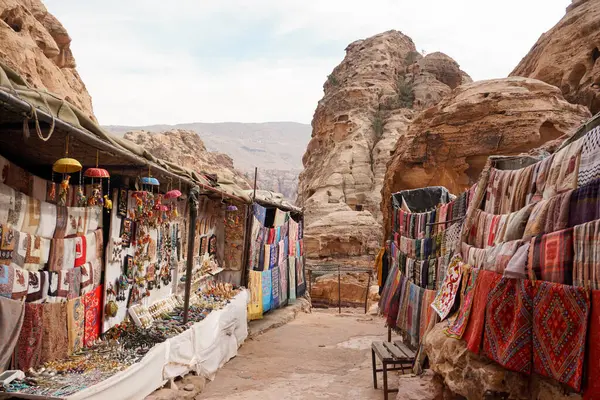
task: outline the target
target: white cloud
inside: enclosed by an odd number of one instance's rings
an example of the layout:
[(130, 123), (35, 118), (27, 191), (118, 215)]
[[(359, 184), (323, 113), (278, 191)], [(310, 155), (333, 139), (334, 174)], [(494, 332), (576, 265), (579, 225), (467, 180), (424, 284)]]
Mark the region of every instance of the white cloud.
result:
[(80, 72), (92, 96), (96, 115), (103, 124), (140, 125), (162, 123), (233, 121), (249, 122), (283, 120), (309, 122), (322, 92), (322, 85), (326, 77), (344, 56), (344, 48), (350, 42), (390, 29), (397, 29), (412, 37), (418, 50), (441, 51), (451, 56), (476, 80), (506, 76), (527, 52), (542, 33), (550, 28), (563, 16), (569, 0), (507, 0), (500, 2), (473, 0), (422, 0), (409, 2), (388, 0), (361, 1), (357, 0), (232, 0), (220, 1), (177, 0), (168, 2), (157, 0), (47, 0), (48, 9), (61, 20), (73, 38), (72, 46)]

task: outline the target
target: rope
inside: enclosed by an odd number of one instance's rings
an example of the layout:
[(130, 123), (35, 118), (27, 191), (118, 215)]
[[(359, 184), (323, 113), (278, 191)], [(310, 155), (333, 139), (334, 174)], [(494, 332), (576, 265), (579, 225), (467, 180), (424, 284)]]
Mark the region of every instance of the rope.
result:
[[(30, 119), (34, 119), (36, 132), (40, 140), (47, 142), (51, 137), (54, 131), (56, 121), (45, 96), (43, 96), (38, 92), (36, 91), (40, 97), (43, 101), (48, 111), (48, 114), (52, 117), (50, 129), (46, 137), (44, 137), (40, 127), (39, 120), (37, 114), (36, 108), (30, 103), (27, 100), (23, 99), (30, 107), (30, 114), (24, 113), (25, 117), (23, 121), (23, 134), (25, 138), (30, 138), (30, 132), (28, 123)], [(62, 101), (59, 110), (62, 108)]]

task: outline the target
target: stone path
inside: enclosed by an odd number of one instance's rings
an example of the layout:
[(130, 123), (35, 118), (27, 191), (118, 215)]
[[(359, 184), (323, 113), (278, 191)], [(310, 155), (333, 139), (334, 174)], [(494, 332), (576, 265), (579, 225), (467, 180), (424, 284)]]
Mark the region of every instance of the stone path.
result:
[[(343, 399), (383, 400), (383, 391), (373, 389), (370, 352), (370, 345), (373, 340), (384, 340), (386, 332), (382, 318), (363, 314), (358, 310), (347, 310), (341, 315), (336, 314), (337, 310), (314, 310), (311, 314), (299, 313), (294, 321), (249, 340), (240, 348), (238, 356), (225, 365), (217, 374), (213, 382), (208, 383), (201, 394), (195, 397), (199, 400), (218, 400)], [(396, 383), (397, 379), (392, 377), (391, 382)]]

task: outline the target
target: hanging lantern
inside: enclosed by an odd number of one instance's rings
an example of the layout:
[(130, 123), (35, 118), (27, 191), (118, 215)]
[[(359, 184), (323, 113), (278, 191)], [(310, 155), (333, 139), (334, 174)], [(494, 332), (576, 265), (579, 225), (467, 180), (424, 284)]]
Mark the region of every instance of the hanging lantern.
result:
[[(108, 210), (112, 208), (112, 201), (110, 201), (110, 176), (109, 172), (105, 169), (98, 167), (99, 152), (97, 149), (96, 160), (96, 166), (92, 168), (88, 168), (84, 173), (84, 176), (91, 179), (92, 191), (92, 195), (88, 201), (88, 205), (93, 206), (105, 206)], [(102, 197), (102, 187), (101, 180), (103, 179), (107, 179), (107, 196)], [(94, 182), (95, 178), (100, 180), (100, 187), (98, 188), (96, 183)]]
[[(69, 187), (70, 177), (68, 174), (76, 173), (81, 171), (82, 167), (81, 163), (75, 159), (68, 156), (69, 144), (69, 135), (66, 137), (65, 156), (54, 163), (52, 168), (53, 172), (62, 174), (62, 179), (57, 203), (62, 206), (66, 206)], [(53, 183), (50, 195), (51, 200), (55, 195), (54, 174), (52, 178)], [(81, 174), (80, 179), (81, 181)]]
[(169, 191), (164, 195), (165, 199), (176, 199), (183, 195), (182, 194), (179, 189), (174, 189)]

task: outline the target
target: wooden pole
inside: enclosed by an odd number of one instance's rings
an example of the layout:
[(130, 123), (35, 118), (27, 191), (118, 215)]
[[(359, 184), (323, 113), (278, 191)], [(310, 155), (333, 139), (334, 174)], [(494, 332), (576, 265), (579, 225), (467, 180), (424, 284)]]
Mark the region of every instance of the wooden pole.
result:
[(254, 178), (253, 195), (252, 202), (254, 202), (256, 197), (257, 183), (257, 172), (258, 168), (256, 166), (255, 168)]
[(341, 313), (341, 276), (340, 267), (338, 264), (338, 309), (340, 315)]
[(190, 190), (189, 199), (189, 207), (190, 213), (188, 232), (188, 247), (187, 262), (185, 288), (183, 324), (188, 323), (189, 300), (190, 298), (192, 274), (194, 262), (194, 250), (196, 227), (196, 222), (198, 210), (198, 196), (199, 190), (197, 186), (195, 186)]

